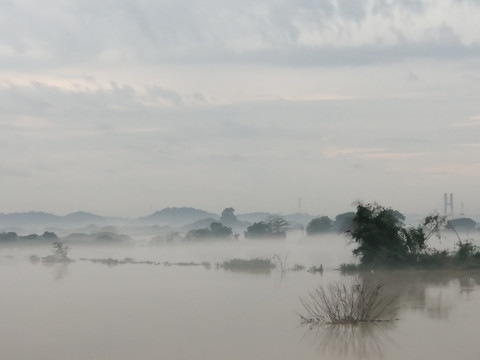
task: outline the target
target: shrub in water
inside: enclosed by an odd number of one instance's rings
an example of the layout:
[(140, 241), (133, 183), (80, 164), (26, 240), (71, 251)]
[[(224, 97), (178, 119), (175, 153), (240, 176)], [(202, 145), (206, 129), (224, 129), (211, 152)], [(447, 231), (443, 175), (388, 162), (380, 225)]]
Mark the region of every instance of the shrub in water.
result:
[(395, 302), (396, 298), (384, 295), (384, 284), (373, 284), (367, 282), (363, 284), (357, 283), (344, 284), (346, 283), (333, 283), (325, 287), (319, 286), (311, 292), (305, 297), (300, 299), (306, 313), (300, 315), (302, 323), (315, 324), (354, 324), (358, 323), (388, 321), (392, 320), (396, 312)]

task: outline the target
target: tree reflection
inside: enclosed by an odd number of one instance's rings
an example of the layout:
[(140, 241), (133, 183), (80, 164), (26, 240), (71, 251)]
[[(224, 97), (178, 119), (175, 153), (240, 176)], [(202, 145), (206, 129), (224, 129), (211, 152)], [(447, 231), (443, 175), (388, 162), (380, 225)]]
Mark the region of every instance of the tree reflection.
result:
[(316, 343), (317, 349), (329, 358), (348, 359), (346, 358), (365, 359), (379, 359), (384, 357), (384, 350), (386, 343), (395, 343), (388, 334), (395, 326), (395, 321), (390, 322), (331, 325), (309, 327), (304, 336), (305, 337)]
[(43, 263), (43, 265), (48, 267), (52, 269), (53, 271), (54, 278), (59, 281), (66, 277), (67, 276), (69, 272), (68, 267), (70, 263), (69, 262), (66, 262), (62, 263)]
[(405, 270), (401, 271), (388, 271), (372, 273), (360, 273), (357, 275), (360, 281), (376, 281), (385, 284), (385, 292), (398, 296), (399, 303), (403, 310), (407, 309), (424, 312), (430, 319), (448, 319), (450, 313), (459, 297), (466, 295), (468, 299), (470, 293), (480, 284), (480, 271), (436, 270), (425, 271)]
[[(406, 316), (408, 311), (421, 312), (430, 319), (437, 320), (444, 320), (448, 319), (457, 301), (469, 300), (470, 294), (480, 285), (480, 271), (461, 271), (453, 270), (431, 271), (400, 270), (371, 273), (367, 272), (358, 273), (354, 276), (356, 282), (363, 284), (368, 283), (380, 283), (385, 285), (384, 295), (390, 298), (395, 298), (399, 309), (398, 314), (399, 321), (402, 321), (402, 315)], [(383, 358), (383, 353), (387, 343), (393, 343), (390, 333), (395, 327), (398, 321), (389, 322), (328, 325), (307, 325), (307, 330), (304, 336), (314, 341), (320, 352), (327, 353), (329, 358), (345, 359), (349, 358), (362, 359)]]

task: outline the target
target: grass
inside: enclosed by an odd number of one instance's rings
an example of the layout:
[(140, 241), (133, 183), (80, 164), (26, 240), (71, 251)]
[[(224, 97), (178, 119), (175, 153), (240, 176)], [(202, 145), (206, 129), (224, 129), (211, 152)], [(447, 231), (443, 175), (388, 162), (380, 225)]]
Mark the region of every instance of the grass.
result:
[(305, 324), (356, 324), (360, 323), (388, 321), (393, 320), (397, 309), (395, 305), (396, 297), (387, 296), (384, 292), (384, 285), (381, 283), (375, 284), (367, 282), (362, 284), (353, 282), (348, 284), (337, 282), (325, 286), (319, 286), (307, 294), (307, 296), (300, 299), (305, 311), (304, 314), (300, 314), (301, 322)]
[(410, 258), (403, 263), (390, 264), (388, 263), (340, 264), (340, 271), (344, 273), (363, 271), (370, 271), (376, 269), (404, 269), (409, 268), (422, 270), (445, 269), (480, 269), (480, 248), (470, 241), (463, 241), (459, 240), (455, 245), (454, 250), (439, 250), (431, 248), (426, 249), (415, 256)]
[(313, 274), (318, 273), (320, 273), (322, 275), (324, 270), (323, 265), (318, 265), (320, 266), (312, 266), (306, 271)]
[(253, 272), (264, 273), (268, 273), (277, 266), (271, 261), (273, 260), (262, 258), (257, 258), (245, 260), (245, 259), (236, 258), (223, 262), (217, 266), (226, 270), (235, 271)]

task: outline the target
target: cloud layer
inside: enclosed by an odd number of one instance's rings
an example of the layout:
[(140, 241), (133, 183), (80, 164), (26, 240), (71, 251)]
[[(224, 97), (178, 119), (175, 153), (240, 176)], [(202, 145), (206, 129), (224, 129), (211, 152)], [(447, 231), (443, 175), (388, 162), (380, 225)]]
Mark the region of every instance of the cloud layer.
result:
[(354, 2), (343, 0), (309, 1), (225, 1), (221, 0), (159, 1), (147, 0), (139, 2), (130, 0), (97, 2), (78, 0), (63, 2), (45, 0), (40, 4), (30, 1), (10, 1), (2, 3), (0, 47), (0, 63), (3, 68), (23, 69), (81, 64), (190, 63), (243, 61), (297, 65), (349, 65), (388, 62), (417, 57), (436, 58), (441, 57), (478, 56), (480, 39), (477, 19), (480, 15), (479, 1), (440, 0), (436, 1), (420, 0), (399, 1), (377, 0), (362, 0)]
[(0, 166), (0, 186), (7, 190), (0, 212), (44, 210), (60, 213), (83, 210), (109, 215), (139, 216), (166, 206), (194, 206), (217, 212), (230, 205), (243, 212), (259, 210), (295, 212), (298, 197), (303, 197), (304, 211), (329, 215), (348, 210), (353, 200), (381, 201), (407, 212), (425, 212), (442, 207), (443, 192), (455, 192), (473, 212), (480, 212), (480, 206), (474, 204), (480, 173), (476, 152), (478, 141), (475, 131), (479, 120), (480, 1), (459, 0), (273, 1), (152, 1), (38, 1), (2, 1), (0, 17), (0, 148), (3, 154)]

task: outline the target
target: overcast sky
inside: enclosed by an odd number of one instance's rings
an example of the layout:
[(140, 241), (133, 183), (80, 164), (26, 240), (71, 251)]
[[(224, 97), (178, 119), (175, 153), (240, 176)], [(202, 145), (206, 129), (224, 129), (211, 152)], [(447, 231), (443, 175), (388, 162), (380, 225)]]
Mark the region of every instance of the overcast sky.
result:
[(435, 209), (443, 212), (443, 193), (454, 193), (457, 214), (463, 208), (466, 215), (480, 214), (480, 0), (229, 0), (1, 0), (0, 11), (0, 212), (46, 211), (61, 215), (80, 210), (111, 216), (139, 217), (168, 206), (190, 206), (218, 213), (231, 205), (237, 212), (266, 211), (286, 214), (298, 212), (298, 199), (302, 198), (302, 211), (317, 215), (332, 215), (351, 210), (354, 200), (377, 201), (406, 213), (427, 214)]

